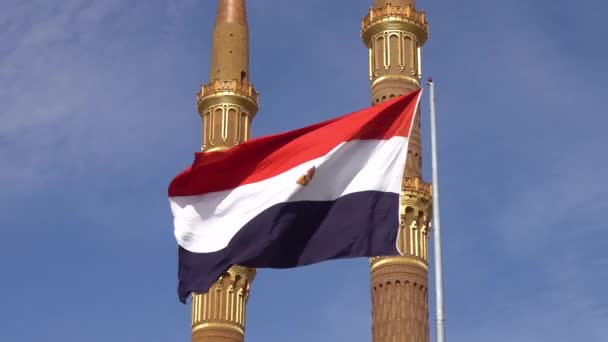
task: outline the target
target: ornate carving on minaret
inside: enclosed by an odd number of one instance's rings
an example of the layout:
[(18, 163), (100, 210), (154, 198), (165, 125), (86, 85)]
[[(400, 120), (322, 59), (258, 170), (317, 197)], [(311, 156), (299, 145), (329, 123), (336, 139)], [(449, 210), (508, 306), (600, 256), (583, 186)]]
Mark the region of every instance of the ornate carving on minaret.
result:
[[(371, 270), (372, 306), (372, 334), (374, 342), (400, 341), (429, 342), (428, 311), (428, 247), (430, 230), (432, 197), (432, 185), (422, 181), (422, 149), (420, 129), (420, 117), (419, 112), (414, 122), (408, 145), (408, 156), (401, 194), (401, 222), (397, 245), (403, 257), (375, 257), (370, 259)], [(375, 0), (374, 5), (362, 21), (361, 37), (369, 51), (369, 76), (372, 99), (372, 104), (377, 104), (408, 92), (419, 88), (422, 75), (421, 56), (421, 49), (428, 37), (428, 26), (424, 12), (417, 10), (413, 0)]]
[[(258, 110), (259, 96), (249, 81), (249, 42), (245, 0), (219, 0), (213, 36), (209, 83), (202, 85), (197, 97), (197, 108), (203, 122), (202, 149), (207, 151), (227, 149), (249, 139), (251, 122)], [(246, 314), (246, 306), (250, 291), (250, 287), (256, 273), (255, 269), (238, 266), (233, 266), (219, 279), (206, 294), (192, 294), (192, 342), (242, 342), (244, 337)]]
[(255, 276), (255, 270), (239, 266), (233, 266), (219, 279), (206, 294), (194, 294), (192, 298), (192, 341), (242, 341), (244, 336), (246, 312), (246, 306), (249, 295), (251, 283)]

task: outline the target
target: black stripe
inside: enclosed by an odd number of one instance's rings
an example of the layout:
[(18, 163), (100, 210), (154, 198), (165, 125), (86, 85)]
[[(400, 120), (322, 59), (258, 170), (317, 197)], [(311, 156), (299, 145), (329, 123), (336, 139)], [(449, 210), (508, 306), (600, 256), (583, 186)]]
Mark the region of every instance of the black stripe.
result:
[(374, 191), (366, 191), (343, 196), (334, 201), (309, 201), (281, 203), (266, 210), (247, 223), (232, 239), (226, 248), (213, 253), (193, 253), (179, 247), (179, 281), (178, 292), (180, 301), (185, 302), (191, 292), (205, 293), (221, 275), (233, 264), (259, 268), (289, 268), (307, 265), (328, 260), (344, 258), (397, 255), (396, 242), (399, 222), (398, 218), (399, 194)]

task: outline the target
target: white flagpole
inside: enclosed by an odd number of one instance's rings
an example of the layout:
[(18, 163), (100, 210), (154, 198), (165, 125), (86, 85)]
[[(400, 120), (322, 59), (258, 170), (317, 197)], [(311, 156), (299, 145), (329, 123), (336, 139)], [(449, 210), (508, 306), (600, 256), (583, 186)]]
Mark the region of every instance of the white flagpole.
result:
[(445, 342), (445, 325), (443, 295), (443, 282), (442, 265), (441, 246), (440, 223), (439, 198), (439, 183), (437, 153), (436, 120), (434, 82), (429, 76), (427, 83), (430, 88), (430, 113), (432, 160), (432, 175), (433, 209), (434, 253), (435, 285), (436, 309), (436, 342)]

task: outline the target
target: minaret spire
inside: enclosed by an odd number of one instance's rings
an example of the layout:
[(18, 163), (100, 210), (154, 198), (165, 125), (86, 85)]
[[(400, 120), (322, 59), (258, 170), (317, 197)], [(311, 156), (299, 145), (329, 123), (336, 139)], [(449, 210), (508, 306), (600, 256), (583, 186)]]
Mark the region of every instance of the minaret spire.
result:
[[(212, 42), (209, 83), (202, 85), (197, 97), (197, 109), (203, 121), (203, 136), (201, 149), (208, 151), (219, 151), (228, 149), (250, 138), (250, 124), (258, 110), (258, 94), (249, 81), (249, 42), (245, 0), (218, 0), (218, 4)], [(256, 273), (255, 269), (235, 265), (222, 275), (206, 294), (192, 294), (192, 342), (242, 342), (244, 338), (246, 307), (252, 283)]]
[(218, 5), (211, 52), (211, 62), (209, 84), (203, 84), (198, 95), (198, 110), (203, 119), (204, 132), (202, 148), (206, 150), (227, 149), (249, 139), (250, 123), (258, 110), (258, 94), (249, 81), (249, 42), (245, 0), (218, 0)]

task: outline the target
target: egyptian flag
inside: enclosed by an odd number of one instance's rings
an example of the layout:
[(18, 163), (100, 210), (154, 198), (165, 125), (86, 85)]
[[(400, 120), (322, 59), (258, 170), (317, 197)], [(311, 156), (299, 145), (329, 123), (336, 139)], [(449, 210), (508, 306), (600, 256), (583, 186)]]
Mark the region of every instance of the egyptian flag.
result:
[(406, 160), (408, 140), (421, 94), (419, 90), (372, 107), (314, 125), (280, 134), (252, 139), (226, 151), (196, 153), (194, 162), (171, 182), (168, 193), (174, 220), (174, 233), (179, 246), (179, 297), (183, 303), (191, 292), (205, 293), (232, 264), (258, 268), (289, 268), (342, 258), (399, 255), (396, 242), (399, 224), (399, 197)]

